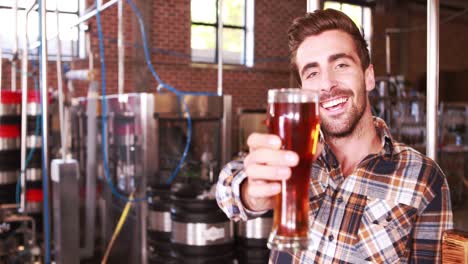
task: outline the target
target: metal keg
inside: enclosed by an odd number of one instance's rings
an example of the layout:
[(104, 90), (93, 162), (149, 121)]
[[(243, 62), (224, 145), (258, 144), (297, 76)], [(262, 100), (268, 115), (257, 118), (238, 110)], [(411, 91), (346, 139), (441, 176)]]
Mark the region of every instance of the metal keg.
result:
[(15, 203), (16, 184), (20, 171), (20, 137), (21, 109), (20, 105), (21, 99), (21, 93), (14, 91), (0, 91), (0, 204), (6, 203), (10, 204)]
[(171, 263), (172, 259), (170, 252), (171, 252), (171, 245), (170, 236), (171, 238), (172, 225), (170, 211), (171, 206), (170, 203), (170, 185), (164, 184), (155, 184), (148, 191), (148, 218), (147, 222), (148, 252), (148, 262), (152, 264), (167, 263)]
[(0, 116), (20, 116), (21, 112), (21, 93), (18, 91), (12, 91), (2, 90), (4, 91), (0, 91)]
[[(39, 90), (29, 90), (27, 94), (27, 130), (26, 141), (27, 155), (29, 155), (33, 149), (32, 157), (28, 164), (26, 169), (27, 195), (29, 190), (29, 186), (35, 186), (31, 191), (36, 195), (30, 195), (31, 200), (29, 202), (26, 196), (26, 210), (41, 219), (42, 209), (42, 134), (41, 126), (42, 122), (41, 118), (41, 94)], [(47, 100), (50, 104), (52, 100), (51, 94), (47, 93)], [(40, 195), (40, 202), (37, 201)]]
[(238, 222), (236, 232), (236, 253), (239, 264), (259, 264), (268, 263), (270, 252), (267, 246), (267, 240), (272, 228), (273, 218), (272, 210), (259, 217), (245, 221)]
[[(0, 203), (15, 203), (16, 189), (17, 181), (19, 180), (21, 161), (21, 101), (22, 93), (19, 91), (0, 91)], [(40, 128), (36, 133), (36, 127), (40, 127), (40, 122), (36, 122), (36, 117), (29, 116), (27, 122), (27, 137), (26, 141), (27, 153), (32, 147), (37, 148), (28, 165), (26, 172), (26, 212), (36, 220), (37, 231), (41, 231), (42, 227), (42, 207), (43, 203), (42, 192), (42, 183), (40, 137)], [(40, 95), (39, 91), (29, 91), (27, 95), (28, 107), (28, 113), (34, 115), (40, 115)], [(36, 109), (30, 112), (29, 109)]]
[(26, 142), (26, 146), (28, 149), (35, 148), (41, 148), (42, 146), (42, 137), (41, 120), (41, 116), (28, 116), (27, 119), (27, 131)]
[(29, 216), (33, 217), (36, 223), (36, 229), (38, 232), (42, 232), (43, 226), (43, 219), (42, 215), (43, 207), (43, 199), (42, 182), (27, 182), (26, 188), (26, 211)]
[(12, 117), (8, 118), (4, 117), (0, 117), (0, 151), (20, 149), (20, 120), (16, 117)]
[(4, 117), (0, 117), (0, 188), (0, 199), (1, 203), (15, 203), (15, 185), (18, 178), (20, 165), (20, 133), (19, 124), (15, 124), (10, 121), (6, 122)]
[[(42, 222), (43, 218), (42, 214), (43, 210), (43, 196), (42, 167), (42, 148), (38, 147), (40, 148), (35, 148), (30, 160), (26, 169), (26, 211), (36, 222), (38, 232), (42, 232)], [(27, 148), (27, 155), (29, 156), (31, 149)]]
[(211, 264), (226, 263), (233, 263), (234, 259), (234, 231), (233, 224), (219, 208), (214, 198), (201, 199), (200, 196), (207, 188), (202, 184), (193, 183), (189, 184), (179, 184), (173, 184), (171, 197), (172, 201), (171, 210), (172, 227), (171, 240), (173, 248), (172, 253), (177, 263)]
[[(26, 146), (27, 150), (26, 152), (28, 156), (32, 153), (32, 155), (27, 165), (26, 172), (26, 211), (36, 222), (37, 231), (42, 232), (43, 225), (42, 224), (43, 218), (42, 214), (43, 210), (42, 169), (42, 150), (41, 107), (41, 95), (39, 91), (35, 90), (29, 90), (27, 96), (27, 125)], [(50, 95), (48, 95), (49, 104), (51, 100)]]

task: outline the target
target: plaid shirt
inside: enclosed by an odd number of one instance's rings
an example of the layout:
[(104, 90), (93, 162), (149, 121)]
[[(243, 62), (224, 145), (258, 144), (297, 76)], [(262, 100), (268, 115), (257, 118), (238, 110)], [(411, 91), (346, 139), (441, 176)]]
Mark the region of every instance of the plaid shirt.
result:
[[(269, 263), (441, 263), (441, 241), (443, 231), (452, 228), (452, 215), (449, 190), (445, 176), (436, 163), (413, 149), (392, 139), (386, 125), (382, 119), (374, 118), (374, 124), (382, 139), (383, 150), (378, 154), (372, 154), (363, 159), (352, 174), (345, 178), (335, 156), (326, 144), (324, 150), (313, 165), (310, 182), (310, 223), (309, 234), (312, 240), (312, 247), (307, 251), (292, 252), (272, 251)], [(222, 210), (233, 220), (245, 220), (263, 214), (249, 211), (242, 205), (239, 191), (241, 182), (246, 178), (241, 160), (231, 162), (223, 168), (217, 186), (217, 201)]]

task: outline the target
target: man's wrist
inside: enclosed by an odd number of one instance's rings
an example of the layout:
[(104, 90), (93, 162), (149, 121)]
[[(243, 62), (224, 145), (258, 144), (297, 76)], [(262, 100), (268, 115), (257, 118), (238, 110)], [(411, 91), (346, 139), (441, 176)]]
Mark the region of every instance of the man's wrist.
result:
[(253, 212), (255, 211), (252, 207), (251, 202), (247, 195), (246, 194), (247, 190), (246, 190), (248, 182), (248, 181), (249, 180), (245, 179), (241, 182), (240, 189), (240, 199), (245, 209), (246, 209)]

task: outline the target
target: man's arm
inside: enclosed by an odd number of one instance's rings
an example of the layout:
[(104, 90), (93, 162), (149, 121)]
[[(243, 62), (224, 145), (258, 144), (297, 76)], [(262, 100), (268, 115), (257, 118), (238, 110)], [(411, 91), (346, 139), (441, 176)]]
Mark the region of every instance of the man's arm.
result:
[(257, 216), (262, 214), (272, 208), (274, 203), (274, 196), (281, 192), (281, 180), (287, 180), (291, 175), (291, 171), (290, 167), (296, 166), (299, 161), (298, 155), (294, 152), (280, 149), (281, 145), (281, 141), (279, 137), (274, 135), (253, 133), (249, 137), (247, 141), (250, 152), (243, 161), (234, 161), (229, 163), (224, 167), (219, 176), (216, 193), (218, 205), (226, 213), (228, 217), (234, 220), (246, 220), (251, 216)]
[(244, 221), (248, 219), (247, 211), (245, 210), (241, 200), (240, 193), (240, 187), (241, 183), (245, 180), (246, 176), (244, 171), (243, 160), (236, 160), (230, 162), (224, 167), (220, 173), (216, 188), (216, 199), (219, 206), (225, 213), (229, 218), (236, 221), (240, 220), (244, 220)]
[(453, 223), (449, 189), (445, 176), (440, 170), (436, 164), (435, 167), (429, 177), (430, 181), (422, 198), (422, 206), (427, 205), (416, 221), (412, 237), (413, 242), (410, 259), (410, 263), (441, 263), (442, 258), (441, 249), (443, 232), (453, 228)]

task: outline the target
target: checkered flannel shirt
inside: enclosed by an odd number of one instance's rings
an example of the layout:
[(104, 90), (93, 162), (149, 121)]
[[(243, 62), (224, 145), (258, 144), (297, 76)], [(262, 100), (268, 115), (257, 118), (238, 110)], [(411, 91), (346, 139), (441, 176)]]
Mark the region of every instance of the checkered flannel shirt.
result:
[[(372, 154), (363, 159), (352, 174), (345, 178), (335, 156), (325, 143), (324, 150), (313, 165), (310, 181), (310, 224), (309, 233), (312, 240), (312, 246), (308, 251), (290, 252), (272, 250), (269, 263), (441, 263), (441, 241), (443, 231), (452, 228), (452, 215), (449, 190), (445, 176), (436, 163), (413, 149), (392, 139), (384, 121), (374, 117), (374, 124), (382, 139), (383, 150), (377, 154)], [(252, 212), (243, 207), (239, 192), (241, 183), (246, 177), (241, 160), (229, 162), (221, 171), (217, 187), (217, 201), (222, 210), (233, 220), (245, 220), (259, 216), (263, 212)]]

